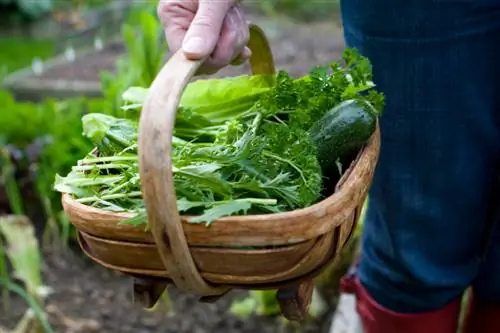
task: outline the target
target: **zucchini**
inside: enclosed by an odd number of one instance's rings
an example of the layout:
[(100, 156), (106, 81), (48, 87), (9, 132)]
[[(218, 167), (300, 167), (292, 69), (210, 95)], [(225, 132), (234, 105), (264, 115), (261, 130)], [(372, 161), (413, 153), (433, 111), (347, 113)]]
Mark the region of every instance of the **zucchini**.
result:
[(337, 162), (344, 166), (344, 163), (348, 164), (366, 144), (376, 128), (377, 116), (374, 108), (369, 102), (362, 100), (356, 100), (350, 99), (343, 102), (331, 109), (318, 121), (310, 128), (309, 133), (311, 139), (317, 148), (317, 155), (324, 176), (328, 177), (333, 171), (337, 169)]

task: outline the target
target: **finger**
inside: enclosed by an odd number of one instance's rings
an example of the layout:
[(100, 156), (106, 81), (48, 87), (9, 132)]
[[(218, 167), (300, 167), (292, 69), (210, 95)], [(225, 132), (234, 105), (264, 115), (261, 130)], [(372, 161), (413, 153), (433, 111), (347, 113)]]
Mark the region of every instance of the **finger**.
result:
[(213, 51), (207, 59), (203, 63), (199, 70), (201, 73), (208, 74), (214, 74), (223, 67), (227, 66), (234, 56), (234, 51), (232, 47), (237, 36), (237, 32), (235, 28), (235, 14), (233, 10), (229, 10), (226, 15), (222, 24), (219, 38), (215, 46)]
[(198, 10), (185, 36), (182, 46), (187, 58), (195, 60), (209, 56), (213, 52), (219, 38), (224, 20), (225, 17), (230, 5), (230, 1), (220, 1), (200, 0)]
[(186, 30), (181, 27), (177, 25), (169, 25), (165, 27), (165, 33), (169, 50), (174, 53), (180, 49), (181, 49), (184, 38), (185, 38)]
[(219, 39), (210, 58), (210, 62), (219, 66), (227, 66), (235, 56), (243, 50), (239, 48), (239, 44), (242, 44), (242, 36), (239, 18), (236, 8), (233, 8), (228, 11), (223, 23)]
[(180, 3), (177, 1), (162, 0), (157, 7), (157, 13), (164, 28), (165, 34), (168, 44), (170, 50), (175, 52), (181, 48), (185, 35), (190, 23), (193, 19), (195, 14), (193, 10), (186, 8), (185, 4)]
[(234, 59), (230, 64), (234, 66), (238, 66), (241, 65), (246, 62), (250, 58), (252, 53), (250, 49), (247, 47), (245, 47), (241, 53), (235, 58)]
[(224, 20), (221, 30), (221, 34), (218, 42), (214, 50), (209, 59), (204, 63), (204, 68), (212, 68), (219, 69), (228, 65), (241, 54), (242, 54), (248, 41), (249, 36), (248, 27), (244, 18), (239, 8), (234, 7), (229, 10)]
[(238, 24), (240, 31), (242, 34), (242, 47), (245, 47), (248, 43), (250, 35), (249, 24), (245, 17), (245, 16), (244, 12), (239, 4), (233, 6), (234, 10), (238, 17)]
[(242, 34), (242, 44), (238, 44), (237, 47), (238, 51), (242, 47), (242, 51), (231, 61), (231, 65), (236, 66), (240, 65), (247, 61), (250, 57), (252, 53), (250, 49), (246, 45), (248, 44), (250, 36), (249, 26), (249, 22), (245, 19), (244, 12), (238, 7), (237, 14), (238, 14), (240, 22), (239, 21), (240, 30)]

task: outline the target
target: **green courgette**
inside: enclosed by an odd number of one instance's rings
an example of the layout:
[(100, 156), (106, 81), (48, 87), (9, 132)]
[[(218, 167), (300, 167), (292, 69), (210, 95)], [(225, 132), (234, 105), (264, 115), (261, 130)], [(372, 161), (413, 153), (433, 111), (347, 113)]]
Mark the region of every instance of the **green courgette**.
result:
[(341, 103), (330, 110), (318, 121), (309, 130), (310, 137), (317, 148), (317, 156), (323, 172), (326, 177), (336, 170), (339, 162), (343, 165), (350, 159), (352, 160), (356, 155), (367, 143), (376, 128), (377, 117), (373, 106), (366, 101), (362, 100), (346, 100)]

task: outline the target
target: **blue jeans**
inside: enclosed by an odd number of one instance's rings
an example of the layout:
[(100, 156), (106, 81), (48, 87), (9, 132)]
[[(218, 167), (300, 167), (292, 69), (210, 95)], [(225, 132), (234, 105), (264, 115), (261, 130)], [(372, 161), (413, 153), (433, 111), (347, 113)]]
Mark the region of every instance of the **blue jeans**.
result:
[[(500, 168), (500, 0), (345, 0), (341, 4), (346, 42), (348, 46), (357, 48), (371, 60), (374, 70), (374, 81), (386, 96), (386, 107), (381, 120), (382, 144), (380, 157), (371, 191), (358, 274), (360, 280), (378, 303), (396, 312), (407, 313), (425, 312), (440, 308), (459, 296), (468, 286), (475, 285), (478, 298), (500, 302), (500, 226), (491, 233), (491, 224), (497, 220), (495, 207), (500, 207), (500, 198), (495, 198), (494, 192), (498, 190), (495, 181)], [(486, 255), (485, 247), (487, 234), (493, 238)]]

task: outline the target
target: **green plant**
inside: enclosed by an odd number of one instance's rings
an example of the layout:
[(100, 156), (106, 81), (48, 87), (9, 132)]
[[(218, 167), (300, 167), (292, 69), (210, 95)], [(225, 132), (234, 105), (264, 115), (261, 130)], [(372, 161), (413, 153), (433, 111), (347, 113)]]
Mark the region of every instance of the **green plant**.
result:
[[(276, 316), (280, 314), (280, 308), (275, 296), (276, 296), (276, 290), (250, 290), (247, 297), (233, 302), (229, 310), (234, 315), (243, 318), (247, 318), (253, 315), (270, 317), (271, 316)], [(311, 319), (317, 318), (324, 314), (328, 307), (316, 288), (313, 291), (313, 295), (308, 314)], [(289, 322), (285, 321), (282, 323), (286, 324)]]
[[(44, 300), (50, 293), (50, 288), (46, 286), (42, 283), (41, 265), (41, 257), (37, 240), (34, 235), (34, 230), (29, 220), (23, 216), (13, 216), (8, 216), (0, 217), (0, 287), (4, 292), (4, 301), (8, 300), (8, 293), (12, 292), (24, 299), (28, 305), (28, 309), (15, 328), (8, 331), (0, 326), (0, 331), (14, 333), (53, 333), (52, 328), (48, 321), (44, 312)], [(7, 273), (7, 259), (13, 267), (15, 281)], [(8, 306), (9, 302), (4, 302), (5, 311), (9, 311)], [(5, 243), (1, 242), (4, 238)]]
[[(0, 124), (0, 141), (1, 153), (0, 174), (6, 181), (4, 186), (0, 185), (0, 192), (7, 191), (11, 213), (25, 213), (31, 216), (30, 211), (42, 210), (52, 234), (62, 234), (64, 243), (68, 241), (74, 230), (62, 211), (59, 194), (52, 190), (54, 175), (59, 172), (67, 173), (78, 159), (85, 155), (91, 147), (90, 142), (81, 136), (82, 130), (81, 118), (84, 114), (96, 112), (120, 117), (125, 115), (121, 107), (121, 93), (131, 85), (149, 86), (159, 69), (166, 47), (161, 28), (150, 5), (154, 2), (150, 1), (134, 8), (128, 23), (123, 25), (123, 37), (127, 46), (127, 53), (117, 64), (116, 74), (103, 73), (102, 84), (104, 98), (75, 98), (64, 100), (46, 99), (40, 103), (17, 102), (8, 91), (0, 90), (0, 105), (2, 105), (2, 120)], [(9, 39), (7, 45), (7, 49), (15, 49), (24, 54), (22, 43)], [(19, 199), (26, 191), (35, 192), (37, 197)], [(8, 70), (26, 66), (26, 59), (22, 64), (9, 66)], [(8, 53), (7, 57), (11, 62), (20, 57)], [(0, 48), (4, 40), (0, 39)]]
[[(109, 102), (101, 99), (91, 99), (79, 98), (62, 101), (47, 99), (40, 103), (22, 102), (16, 101), (9, 92), (0, 90), (0, 104), (3, 108), (0, 126), (0, 173), (3, 185), (0, 189), (5, 192), (9, 200), (10, 212), (18, 214), (37, 215), (40, 220), (39, 211), (43, 211), (48, 224), (54, 234), (62, 232), (66, 237), (70, 237), (71, 229), (65, 218), (60, 213), (62, 209), (59, 195), (52, 190), (54, 175), (62, 170), (69, 171), (76, 160), (87, 152), (92, 146), (88, 140), (81, 136), (82, 128), (80, 120), (83, 114), (97, 111), (105, 113), (112, 113)], [(25, 195), (28, 192), (35, 193), (34, 197)]]
[(101, 73), (101, 84), (104, 98), (112, 104), (112, 108), (119, 111), (123, 103), (122, 95), (130, 86), (149, 87), (159, 71), (161, 67), (163, 58), (167, 50), (167, 44), (163, 35), (163, 29), (155, 14), (151, 13), (146, 6), (146, 10), (136, 10), (127, 23), (123, 24), (122, 29), (122, 35), (126, 48), (126, 54), (117, 60), (115, 73), (105, 72)]
[(52, 0), (53, 2), (53, 7), (56, 8), (75, 8), (79, 9), (90, 8), (94, 8), (105, 4), (111, 1), (112, 0)]
[(151, 14), (149, 15), (157, 16), (157, 10), (158, 0), (143, 0), (141, 1), (134, 1), (131, 6), (126, 18), (125, 23), (132, 26), (141, 26), (141, 17), (144, 12)]
[(2, 36), (0, 39), (0, 82), (3, 76), (20, 69), (31, 66), (32, 62), (34, 58), (39, 58), (43, 60), (47, 59), (55, 54), (55, 42), (51, 40), (38, 40), (13, 36)]
[(14, 164), (12, 161), (11, 155), (5, 146), (1, 146), (0, 149), (0, 184), (2, 184), (9, 205), (10, 211), (14, 214), (19, 215), (24, 214), (24, 211), (22, 199), (22, 195), (18, 185), (16, 181), (16, 169)]
[(338, 11), (339, 7), (339, 0), (311, 0), (307, 1), (301, 0), (259, 0), (259, 6), (261, 11), (268, 15), (287, 15), (303, 21), (314, 19), (324, 19), (330, 17), (334, 17)]

